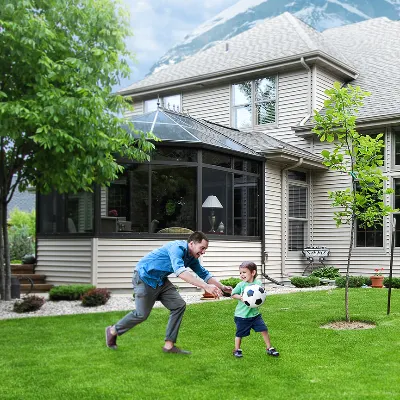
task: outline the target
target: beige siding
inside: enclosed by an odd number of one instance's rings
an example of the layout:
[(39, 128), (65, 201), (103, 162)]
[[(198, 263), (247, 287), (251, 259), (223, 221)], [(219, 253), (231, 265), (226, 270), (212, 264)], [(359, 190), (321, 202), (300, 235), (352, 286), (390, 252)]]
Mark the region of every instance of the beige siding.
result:
[(203, 89), (183, 94), (182, 101), (182, 106), (184, 111), (189, 113), (193, 118), (202, 118), (217, 123), (228, 126), (230, 126), (230, 85), (226, 84), (226, 85), (218, 87)]
[(315, 97), (315, 103), (314, 107), (318, 112), (323, 107), (324, 101), (328, 96), (324, 93), (326, 89), (332, 88), (335, 81), (341, 81), (331, 73), (319, 67), (315, 67), (315, 80), (314, 78), (315, 85), (315, 89), (314, 93)]
[(294, 134), (292, 127), (297, 125), (302, 121), (309, 111), (309, 100), (311, 93), (308, 88), (309, 82), (308, 74), (306, 70), (301, 70), (296, 72), (289, 72), (278, 75), (278, 94), (277, 96), (278, 106), (277, 114), (278, 122), (277, 126), (267, 129), (260, 126), (260, 130), (267, 133), (275, 138), (298, 147), (309, 150), (309, 148), (305, 139), (301, 138)]
[(134, 101), (133, 104), (133, 110), (128, 111), (124, 113), (124, 116), (127, 118), (134, 115), (140, 115), (144, 113), (144, 103), (141, 99), (140, 101)]
[(281, 250), (282, 236), (282, 207), (281, 180), (281, 166), (269, 163), (266, 168), (265, 181), (265, 241), (266, 263), (266, 270), (268, 275), (274, 278), (281, 276), (281, 260), (282, 254)]
[(46, 282), (57, 285), (66, 284), (87, 283), (91, 283), (92, 239), (61, 239), (57, 240), (49, 239), (38, 239), (37, 248), (37, 265), (35, 271), (37, 274), (46, 274)]
[[(131, 281), (133, 268), (142, 257), (155, 248), (161, 247), (167, 241), (163, 240), (126, 240), (98, 239), (97, 276), (97, 283), (98, 287), (106, 287), (112, 290), (131, 290), (132, 286)], [(245, 260), (253, 260), (259, 267), (261, 264), (261, 242), (223, 241), (213, 241), (211, 239), (207, 253), (203, 257), (202, 264), (218, 279), (227, 278), (233, 276), (238, 276), (238, 268), (241, 262)], [(182, 289), (189, 289), (194, 290), (192, 286), (175, 277), (171, 277), (171, 281)]]

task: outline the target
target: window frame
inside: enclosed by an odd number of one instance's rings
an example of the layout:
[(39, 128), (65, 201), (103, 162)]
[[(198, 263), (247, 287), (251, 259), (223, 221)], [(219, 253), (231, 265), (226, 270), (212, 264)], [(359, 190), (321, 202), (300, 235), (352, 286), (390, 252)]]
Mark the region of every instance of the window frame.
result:
[[(310, 214), (310, 176), (308, 172), (303, 170), (288, 170), (287, 175), (287, 246), (287, 251), (291, 253), (301, 251), (305, 246), (306, 248), (309, 238)], [(306, 216), (304, 218), (298, 217), (290, 217), (290, 186), (297, 186), (302, 187), (306, 189), (306, 204), (305, 208), (306, 212)], [(290, 243), (291, 240), (290, 235), (290, 223), (291, 221), (303, 223), (303, 248), (298, 248), (292, 249)], [(289, 179), (290, 172), (299, 173), (305, 174), (305, 181), (299, 180)]]
[[(245, 131), (251, 129), (262, 129), (276, 127), (278, 123), (278, 112), (277, 108), (278, 98), (278, 74), (267, 76), (232, 83), (231, 88), (231, 126), (237, 129), (243, 130)], [(274, 95), (272, 99), (257, 99), (257, 83), (265, 79), (269, 79), (273, 81), (274, 85)], [(274, 104), (275, 109), (274, 116), (274, 121), (269, 123), (257, 123), (258, 119), (258, 115), (257, 111), (260, 104)], [(244, 103), (240, 103), (236, 104), (235, 91), (235, 87), (246, 83), (251, 84), (251, 100)], [(250, 110), (250, 126), (238, 127), (237, 114), (237, 110), (246, 108), (247, 106)]]

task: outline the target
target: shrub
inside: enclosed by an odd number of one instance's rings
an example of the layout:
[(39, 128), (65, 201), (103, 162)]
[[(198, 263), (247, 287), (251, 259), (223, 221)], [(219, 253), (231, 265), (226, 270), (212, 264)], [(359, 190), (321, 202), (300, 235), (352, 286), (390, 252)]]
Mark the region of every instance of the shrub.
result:
[(231, 277), (229, 278), (220, 280), (220, 283), (226, 286), (231, 286), (233, 289), (239, 282), (240, 284), (241, 280), (240, 278)]
[(18, 259), (11, 259), (10, 263), (13, 264), (22, 264), (22, 260)]
[(23, 313), (35, 311), (39, 310), (45, 302), (44, 298), (34, 295), (28, 295), (30, 296), (26, 296), (21, 300), (15, 302), (13, 308), (14, 312), (21, 313)]
[[(400, 278), (396, 277), (392, 277), (392, 281), (391, 286), (393, 288), (400, 289)], [(387, 277), (388, 278), (384, 278), (384, 282), (383, 283), (385, 287), (389, 287), (389, 278)]]
[(292, 277), (290, 280), (292, 285), (296, 287), (302, 288), (309, 287), (314, 287), (319, 286), (320, 282), (319, 278), (311, 275), (307, 277)]
[(328, 279), (332, 280), (336, 278), (341, 276), (339, 269), (332, 266), (328, 266), (330, 267), (322, 267), (315, 270), (310, 274), (310, 276), (314, 276), (320, 278)]
[(29, 228), (26, 226), (19, 227), (17, 226), (12, 226), (9, 230), (9, 239), (10, 259), (20, 259), (22, 260), (25, 255), (34, 253), (34, 246), (32, 238), (29, 234)]
[(90, 290), (95, 288), (95, 286), (87, 284), (81, 284), (77, 285), (62, 285), (54, 287), (50, 290), (49, 295), (49, 299), (53, 301), (67, 300), (68, 301), (79, 300), (82, 296), (84, 294)]
[[(349, 276), (349, 287), (352, 288), (356, 288), (365, 285), (366, 280), (365, 277), (361, 276)], [(343, 276), (336, 278), (335, 282), (336, 286), (340, 288), (344, 288), (346, 283), (346, 276)]]
[(9, 219), (8, 220), (8, 224), (13, 227), (21, 228), (23, 227), (27, 228), (28, 236), (32, 237), (32, 239), (34, 242), (36, 218), (35, 209), (30, 212), (21, 211), (16, 207), (11, 210)]
[(109, 299), (111, 295), (111, 293), (106, 289), (98, 288), (94, 288), (83, 294), (81, 298), (82, 302), (82, 305), (86, 307), (93, 307), (106, 304)]

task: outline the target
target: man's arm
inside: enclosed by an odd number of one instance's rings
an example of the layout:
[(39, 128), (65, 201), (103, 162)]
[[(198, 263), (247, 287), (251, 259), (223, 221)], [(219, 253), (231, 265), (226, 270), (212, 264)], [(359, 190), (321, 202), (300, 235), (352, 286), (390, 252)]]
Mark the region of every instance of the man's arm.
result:
[[(179, 278), (180, 278), (186, 282), (194, 286), (199, 287), (216, 297), (221, 297), (222, 295), (221, 287), (224, 287), (224, 285), (221, 285), (216, 279), (212, 278), (209, 279), (207, 283), (201, 280), (192, 275), (189, 271), (185, 271), (179, 274)], [(210, 285), (208, 282), (212, 281)], [(213, 283), (216, 282), (216, 284)]]

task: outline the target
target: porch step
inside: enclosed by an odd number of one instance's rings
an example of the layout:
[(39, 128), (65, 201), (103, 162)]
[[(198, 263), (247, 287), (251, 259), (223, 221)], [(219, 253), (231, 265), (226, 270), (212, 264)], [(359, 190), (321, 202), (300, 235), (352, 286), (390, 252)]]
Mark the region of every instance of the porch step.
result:
[[(11, 269), (12, 277), (18, 278), (20, 285), (20, 293), (34, 293), (41, 292), (39, 293), (48, 292), (55, 285), (46, 283), (46, 275), (42, 274), (34, 274), (35, 264), (11, 264)], [(31, 281), (34, 283), (32, 288)]]
[(18, 277), (16, 278), (20, 279), (21, 283), (27, 283), (29, 280), (30, 278), (35, 284), (38, 283), (45, 283), (46, 279), (46, 275), (42, 274), (28, 274), (24, 273), (22, 274), (12, 274), (12, 277)]
[(11, 264), (11, 272), (13, 275), (30, 274), (34, 274), (35, 265), (33, 264)]
[(33, 289), (31, 289), (31, 285), (30, 283), (26, 284), (27, 283), (21, 283), (20, 285), (20, 289), (21, 293), (26, 293), (30, 292), (35, 293), (41, 293), (48, 292), (55, 286), (51, 284), (42, 283), (36, 284), (35, 282)]

